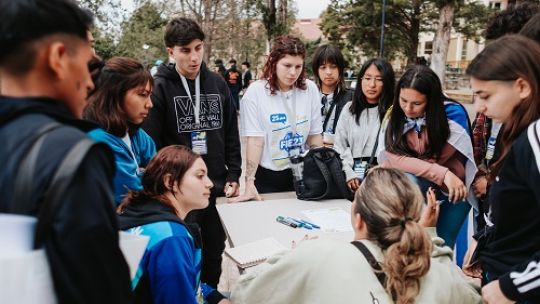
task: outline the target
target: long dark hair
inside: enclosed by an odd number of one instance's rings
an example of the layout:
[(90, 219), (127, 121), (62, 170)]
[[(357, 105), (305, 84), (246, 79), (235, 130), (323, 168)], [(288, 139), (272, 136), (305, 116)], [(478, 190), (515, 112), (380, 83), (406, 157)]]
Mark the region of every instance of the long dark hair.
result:
[(499, 137), (501, 141), (498, 145), (501, 149), (500, 156), (497, 160), (491, 167), (490, 179), (492, 179), (498, 174), (509, 151), (514, 141), (531, 123), (540, 118), (540, 90), (539, 86), (540, 78), (540, 45), (533, 41), (520, 35), (507, 35), (487, 45), (485, 49), (475, 57), (466, 70), (467, 74), (477, 79), (485, 81), (514, 81), (521, 78), (528, 82), (531, 88), (531, 92), (530, 96), (521, 101), (512, 111), (508, 120), (504, 122), (504, 126), (502, 133)]
[(126, 135), (126, 130), (132, 135), (139, 126), (130, 123), (123, 108), (124, 98), (129, 90), (141, 86), (145, 86), (148, 82), (153, 87), (153, 79), (149, 71), (145, 69), (143, 65), (134, 59), (126, 57), (114, 57), (104, 62), (92, 62), (90, 66), (92, 68), (91, 72), (95, 87), (88, 97), (88, 104), (83, 113), (84, 118), (95, 122), (107, 132), (120, 137)]
[[(439, 78), (430, 68), (423, 65), (415, 65), (408, 68), (399, 80), (395, 90), (393, 105), (387, 130), (386, 129), (385, 140), (386, 150), (392, 153), (419, 158), (439, 158), (442, 150), (450, 135), (450, 131), (444, 104), (445, 99)], [(425, 152), (421, 155), (408, 146), (407, 139), (403, 131), (406, 118), (404, 113), (400, 105), (400, 93), (403, 88), (413, 89), (426, 96), (427, 103), (425, 108), (426, 128), (428, 138), (428, 146)]]
[[(303, 59), (305, 59), (306, 51), (305, 46), (300, 39), (289, 35), (283, 35), (285, 36), (280, 36), (274, 39), (270, 53), (263, 69), (262, 79), (267, 79), (271, 95), (275, 95), (277, 90), (279, 92), (278, 80), (276, 72), (276, 66), (278, 61), (287, 55), (295, 56), (299, 56)], [(305, 90), (306, 88), (305, 77), (305, 68), (303, 67), (300, 75), (294, 85), (298, 88)]]
[(392, 104), (394, 96), (395, 76), (392, 66), (388, 62), (381, 58), (372, 58), (365, 62), (361, 68), (357, 80), (357, 84), (353, 96), (352, 103), (349, 110), (355, 117), (356, 122), (358, 123), (363, 110), (367, 108), (369, 104), (365, 95), (362, 90), (361, 82), (367, 69), (373, 64), (381, 74), (383, 81), (383, 89), (378, 104), (379, 118), (381, 122), (386, 112)]
[[(117, 209), (120, 214), (126, 206), (131, 205), (142, 204), (149, 201), (156, 200), (168, 207), (176, 213), (176, 209), (171, 201), (170, 203), (165, 194), (173, 188), (174, 182), (178, 182), (179, 186), (185, 174), (194, 163), (200, 156), (189, 149), (188, 147), (180, 145), (172, 145), (161, 149), (149, 163), (146, 168), (142, 180), (142, 190), (138, 191), (131, 190)], [(165, 185), (164, 177), (170, 173), (169, 185)]]
[(335, 100), (337, 100), (338, 93), (344, 94), (346, 89), (344, 75), (344, 71), (346, 64), (346, 62), (340, 50), (337, 46), (329, 44), (325, 44), (320, 46), (315, 50), (312, 61), (312, 69), (314, 76), (315, 82), (321, 89), (322, 85), (322, 81), (319, 75), (318, 71), (320, 66), (324, 64), (333, 64), (337, 66), (339, 75), (337, 86), (334, 92)]

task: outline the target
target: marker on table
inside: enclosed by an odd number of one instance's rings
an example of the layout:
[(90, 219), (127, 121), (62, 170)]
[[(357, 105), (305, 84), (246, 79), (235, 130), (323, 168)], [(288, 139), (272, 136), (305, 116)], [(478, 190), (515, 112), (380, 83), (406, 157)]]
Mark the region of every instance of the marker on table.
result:
[(297, 223), (299, 227), (305, 228), (309, 230), (312, 230), (313, 228), (312, 226), (306, 223), (302, 222), (302, 221), (295, 218), (289, 217), (286, 218), (290, 220), (291, 220), (296, 223)]
[(300, 219), (301, 222), (307, 224), (316, 229), (320, 229), (320, 226), (317, 225), (307, 221)]
[(297, 228), (298, 226), (297, 224), (292, 221), (285, 218), (281, 216), (278, 216), (276, 219), (276, 221), (282, 224), (289, 226), (293, 228)]

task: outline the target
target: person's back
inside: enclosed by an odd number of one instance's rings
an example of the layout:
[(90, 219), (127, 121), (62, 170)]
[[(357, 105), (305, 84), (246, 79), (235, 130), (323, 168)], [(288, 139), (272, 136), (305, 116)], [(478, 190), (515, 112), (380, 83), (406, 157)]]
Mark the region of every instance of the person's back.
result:
[[(443, 240), (434, 236), (439, 207), (432, 189), (428, 193), (428, 205), (423, 207), (423, 198), (417, 186), (398, 170), (378, 167), (371, 170), (356, 193), (351, 209), (351, 221), (355, 240), (349, 243), (338, 240), (323, 239), (305, 242), (285, 256), (276, 256), (268, 259), (266, 264), (240, 278), (231, 297), (232, 303), (395, 303), (399, 304), (420, 303), (480, 303), (479, 293), (464, 277), (461, 271), (452, 261), (452, 250), (447, 247), (441, 247)], [(433, 236), (433, 242), (429, 240), (428, 232)]]
[[(96, 126), (80, 120), (87, 92), (93, 86), (87, 67), (93, 53), (86, 35), (93, 17), (68, 0), (36, 0), (16, 1), (0, 0), (0, 46), (0, 72), (2, 76), (0, 84), (3, 96), (0, 96), (0, 140), (4, 146), (0, 151), (0, 159), (4, 165), (0, 178), (0, 213), (12, 213), (17, 209), (24, 214), (35, 216), (39, 214), (44, 203), (44, 194), (60, 164), (75, 144), (87, 138), (84, 132)], [(129, 270), (118, 245), (118, 230), (112, 203), (111, 181), (114, 170), (112, 154), (105, 145), (93, 144), (75, 173), (77, 178), (71, 181), (54, 213), (52, 225), (44, 234), (43, 244), (51, 270), (57, 298), (60, 303), (102, 303), (106, 302), (123, 303), (130, 301)], [(32, 177), (32, 189), (23, 189), (31, 194), (28, 202), (14, 201), (15, 189), (14, 177), (18, 174), (21, 161), (32, 146), (38, 133), (51, 124), (56, 128), (46, 134), (36, 159), (36, 169)]]

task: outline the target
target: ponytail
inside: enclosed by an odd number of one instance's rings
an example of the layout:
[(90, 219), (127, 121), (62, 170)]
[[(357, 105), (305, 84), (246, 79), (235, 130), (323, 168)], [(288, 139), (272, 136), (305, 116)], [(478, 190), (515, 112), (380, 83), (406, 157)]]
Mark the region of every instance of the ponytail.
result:
[(424, 276), (428, 271), (430, 267), (430, 260), (431, 242), (423, 227), (415, 221), (409, 220), (401, 228), (401, 238), (384, 250), (384, 262), (381, 267), (386, 274), (385, 288), (395, 302), (399, 304), (406, 304), (413, 303), (420, 290), (420, 278)]
[(417, 185), (398, 170), (379, 167), (372, 169), (356, 193), (354, 208), (354, 212), (360, 214), (367, 227), (368, 233), (368, 239), (377, 243), (383, 252), (385, 262), (381, 265), (383, 271), (386, 275), (385, 287), (395, 303), (402, 304), (414, 303), (420, 289), (420, 279), (428, 272), (430, 265), (431, 240), (423, 227), (418, 223), (424, 199)]

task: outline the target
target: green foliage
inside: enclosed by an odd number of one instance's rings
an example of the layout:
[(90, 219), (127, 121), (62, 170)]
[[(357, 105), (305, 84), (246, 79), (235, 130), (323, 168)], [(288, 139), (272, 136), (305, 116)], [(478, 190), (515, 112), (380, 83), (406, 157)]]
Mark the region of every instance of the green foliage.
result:
[(304, 62), (304, 69), (305, 67), (306, 73), (310, 76), (314, 74), (312, 70), (312, 61), (313, 55), (318, 46), (321, 44), (321, 38), (318, 39), (313, 41), (304, 41), (304, 42), (306, 49), (306, 56)]
[[(166, 23), (166, 19), (162, 18), (161, 13), (156, 6), (151, 1), (146, 1), (137, 9), (129, 19), (122, 23), (122, 36), (116, 47), (116, 53), (120, 55), (134, 58), (142, 62), (145, 66), (149, 66), (158, 59), (167, 60), (163, 38), (163, 29)], [(146, 45), (147, 49), (142, 48)]]
[[(344, 0), (332, 0), (329, 6), (322, 16), (321, 29), (331, 42), (353, 53), (346, 56), (362, 54), (366, 56), (376, 56), (379, 51), (380, 42), (382, 1), (378, 0), (348, 1)], [(450, 0), (432, 0), (428, 1), (408, 0), (387, 0), (386, 10), (384, 45), (384, 57), (391, 59), (400, 54), (406, 55), (409, 61), (415, 61), (420, 32), (434, 32), (440, 8)], [(478, 39), (481, 30), (493, 11), (477, 1), (470, 2), (462, 0), (456, 0), (456, 13), (454, 19), (454, 30), (471, 39)]]

